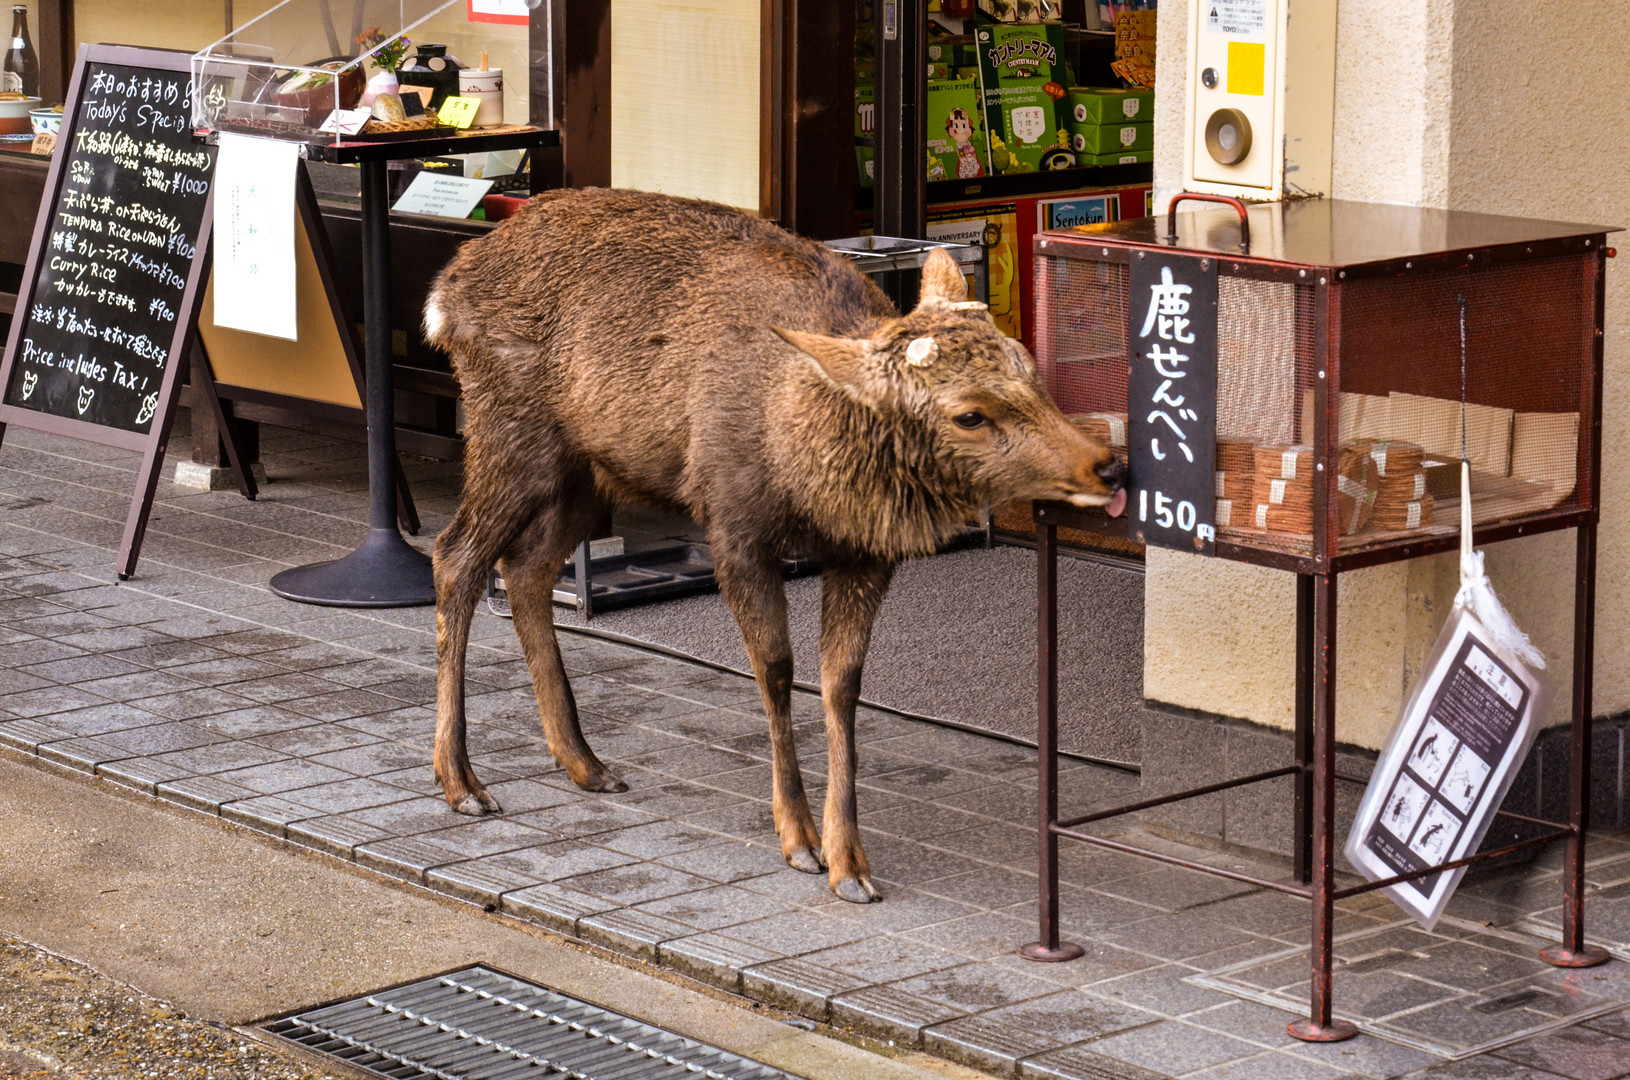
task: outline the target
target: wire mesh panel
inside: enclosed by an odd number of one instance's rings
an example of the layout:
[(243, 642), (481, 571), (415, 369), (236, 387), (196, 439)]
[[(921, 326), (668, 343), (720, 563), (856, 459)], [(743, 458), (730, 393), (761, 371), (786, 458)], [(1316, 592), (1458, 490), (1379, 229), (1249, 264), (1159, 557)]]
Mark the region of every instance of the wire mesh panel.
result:
[[(1589, 241), (1559, 241), (1554, 232), (1541, 248), (1512, 245), (1365, 265), (1285, 264), (1228, 255), (1219, 258), (1216, 521), (1219, 541), (1296, 557), (1322, 558), (1456, 534), (1459, 525), (1461, 448), (1470, 464), (1474, 523), (1486, 526), (1592, 509), (1595, 350), (1598, 341), (1600, 253)], [(1067, 415), (1124, 454), (1129, 366), (1129, 257), (1150, 238), (1122, 239), (1111, 226), (1039, 236), (1037, 255), (1037, 362), (1043, 381)]]

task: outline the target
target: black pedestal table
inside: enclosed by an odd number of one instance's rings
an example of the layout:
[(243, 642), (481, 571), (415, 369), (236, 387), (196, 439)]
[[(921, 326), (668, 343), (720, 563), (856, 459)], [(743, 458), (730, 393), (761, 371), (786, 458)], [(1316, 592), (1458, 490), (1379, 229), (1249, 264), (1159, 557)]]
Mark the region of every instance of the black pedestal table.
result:
[(343, 607), (399, 607), (431, 604), (436, 600), (430, 559), (405, 542), (396, 521), (394, 382), (391, 343), (388, 162), (395, 160), (540, 147), (558, 143), (557, 131), (527, 127), (438, 135), (422, 138), (313, 144), (308, 153), (313, 160), (360, 165), (363, 297), (369, 477), (370, 524), (367, 536), (356, 550), (341, 559), (296, 567), (273, 576), (269, 586), (278, 596), (305, 603)]

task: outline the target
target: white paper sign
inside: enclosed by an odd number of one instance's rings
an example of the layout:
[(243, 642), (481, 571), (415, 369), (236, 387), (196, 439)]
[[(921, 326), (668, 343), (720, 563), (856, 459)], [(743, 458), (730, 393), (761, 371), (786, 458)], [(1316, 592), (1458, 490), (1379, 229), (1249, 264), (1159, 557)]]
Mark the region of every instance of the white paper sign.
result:
[[(1442, 865), (1475, 851), (1534, 738), (1541, 686), (1525, 668), (1494, 655), (1499, 651), (1482, 637), (1481, 624), (1456, 607), (1374, 772), (1344, 850), (1350, 862), (1372, 881)], [(1386, 889), (1396, 902), (1429, 929), (1435, 923), (1464, 872), (1463, 868), (1415, 878)]]
[(351, 135), (360, 132), (363, 126), (371, 119), (372, 113), (368, 107), (351, 110), (334, 109), (318, 130), (324, 132)]
[(293, 340), (298, 340), (294, 224), (294, 197), (300, 144), (240, 135), (222, 134), (216, 163), (214, 203), (214, 323), (219, 326)]
[(467, 218), (492, 186), (492, 180), (466, 178), (422, 170), (414, 179), (393, 208), (394, 210), (453, 218)]

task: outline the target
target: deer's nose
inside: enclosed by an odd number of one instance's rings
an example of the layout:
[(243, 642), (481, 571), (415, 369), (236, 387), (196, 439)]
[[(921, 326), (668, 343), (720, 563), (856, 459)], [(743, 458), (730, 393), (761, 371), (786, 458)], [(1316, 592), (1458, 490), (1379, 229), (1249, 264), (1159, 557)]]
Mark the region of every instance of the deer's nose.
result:
[(1119, 459), (1112, 456), (1105, 462), (1097, 466), (1094, 471), (1109, 491), (1114, 492), (1124, 487), (1127, 479), (1128, 469)]

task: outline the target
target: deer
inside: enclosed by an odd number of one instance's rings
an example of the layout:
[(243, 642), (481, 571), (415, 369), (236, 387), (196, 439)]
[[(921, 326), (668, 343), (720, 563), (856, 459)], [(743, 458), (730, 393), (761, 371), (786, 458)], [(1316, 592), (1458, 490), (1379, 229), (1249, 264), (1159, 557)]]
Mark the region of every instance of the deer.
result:
[[(1054, 500), (1124, 511), (1126, 470), (1109, 449), (1074, 426), (1046, 393), (1028, 350), (999, 331), (948, 253), (935, 249), (922, 267), (920, 299), (904, 314), (842, 254), (734, 209), (702, 201), (610, 188), (542, 193), (487, 235), (466, 243), (433, 283), (424, 310), (425, 336), (451, 357), (466, 408), (464, 484), (458, 508), (434, 547), (438, 661), (434, 769), (447, 801), (459, 813), (478, 816), (502, 810), (472, 769), (466, 745), (464, 674), (472, 618), (494, 564), (503, 575), (549, 750), (578, 788), (608, 794), (628, 789), (585, 742), (555, 633), (551, 597), (567, 558), (613, 506), (637, 502), (689, 516), (706, 530), (719, 591), (742, 634), (771, 733), (773, 822), (786, 864), (810, 874), (826, 871), (831, 891), (854, 904), (879, 899), (857, 825), (855, 719), (872, 626), (899, 563), (939, 552), (987, 507), (1023, 500)], [(781, 565), (788, 555), (815, 560), (820, 566), (820, 684), (829, 766), (822, 830), (816, 828), (796, 757), (791, 710), (794, 670)]]

